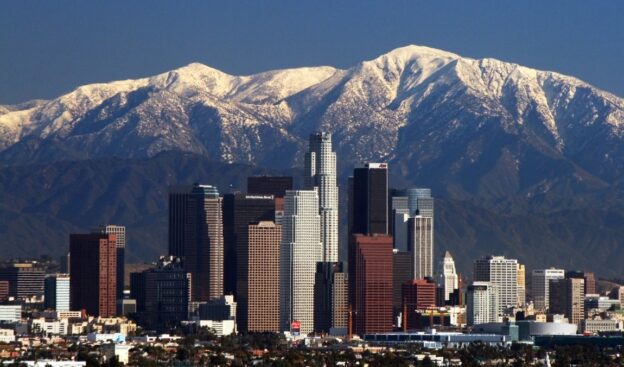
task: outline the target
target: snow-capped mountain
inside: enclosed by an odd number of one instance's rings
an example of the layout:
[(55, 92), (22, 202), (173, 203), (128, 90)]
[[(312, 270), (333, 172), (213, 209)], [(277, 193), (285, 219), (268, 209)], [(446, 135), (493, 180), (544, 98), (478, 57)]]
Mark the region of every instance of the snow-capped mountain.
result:
[(299, 165), (308, 134), (319, 129), (333, 132), (341, 167), (348, 168), (362, 161), (387, 160), (405, 180), (434, 186), (457, 198), (473, 195), (501, 198), (513, 193), (531, 197), (558, 188), (574, 191), (578, 185), (591, 190), (618, 181), (624, 171), (624, 100), (575, 78), (491, 59), (476, 60), (425, 47), (407, 46), (344, 70), (327, 67), (316, 67), (271, 71), (248, 76), (233, 76), (201, 64), (193, 64), (148, 78), (82, 86), (56, 99), (15, 106), (0, 107), (0, 162), (11, 165), (33, 162), (113, 156), (132, 157), (152, 156), (162, 151), (177, 150), (198, 153), (226, 162), (236, 162), (269, 167), (289, 167)]

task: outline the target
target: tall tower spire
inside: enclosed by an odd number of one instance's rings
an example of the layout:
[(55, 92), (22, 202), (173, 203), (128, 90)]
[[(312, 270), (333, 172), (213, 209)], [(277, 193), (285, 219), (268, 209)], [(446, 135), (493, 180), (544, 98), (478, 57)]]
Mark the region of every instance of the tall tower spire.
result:
[(323, 246), (323, 262), (338, 262), (338, 189), (336, 183), (336, 154), (332, 148), (332, 138), (330, 133), (324, 132), (319, 132), (310, 135), (309, 144), (309, 150), (305, 156), (305, 165), (304, 184), (306, 189), (317, 189), (319, 197), (319, 213), (321, 217), (321, 239)]

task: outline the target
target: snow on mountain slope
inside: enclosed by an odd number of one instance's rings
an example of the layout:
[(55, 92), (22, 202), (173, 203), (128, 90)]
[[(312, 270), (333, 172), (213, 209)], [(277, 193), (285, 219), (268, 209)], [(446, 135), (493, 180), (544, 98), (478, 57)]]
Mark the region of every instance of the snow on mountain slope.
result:
[[(439, 181), (458, 196), (488, 192), (496, 196), (514, 192), (534, 195), (559, 185), (618, 180), (624, 172), (624, 100), (574, 78), (491, 59), (476, 60), (422, 46), (406, 46), (344, 70), (327, 67), (312, 67), (271, 71), (248, 76), (234, 76), (198, 63), (148, 78), (83, 86), (56, 99), (21, 110), (0, 113), (0, 160), (6, 164), (108, 156), (141, 157), (168, 150), (196, 152), (219, 160), (287, 168), (299, 164), (308, 134), (320, 128), (334, 133), (341, 166), (347, 167), (364, 160), (389, 160), (406, 176), (433, 183)], [(551, 167), (568, 167), (561, 171)]]

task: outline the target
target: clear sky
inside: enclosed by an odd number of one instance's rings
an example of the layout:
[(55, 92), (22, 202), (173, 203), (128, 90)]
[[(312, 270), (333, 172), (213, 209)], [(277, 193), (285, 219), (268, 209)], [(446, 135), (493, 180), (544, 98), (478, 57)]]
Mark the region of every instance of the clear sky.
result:
[(356, 1), (193, 1), (46, 1), (0, 0), (0, 104), (16, 103), (36, 98), (53, 98), (82, 84), (148, 76), (197, 61), (233, 74), (246, 74), (278, 68), (317, 65), (346, 67), (407, 44), (425, 45), (450, 51), (469, 57), (492, 57), (541, 69), (552, 70), (575, 76), (624, 97), (624, 1), (532, 0), (504, 1), (500, 0)]

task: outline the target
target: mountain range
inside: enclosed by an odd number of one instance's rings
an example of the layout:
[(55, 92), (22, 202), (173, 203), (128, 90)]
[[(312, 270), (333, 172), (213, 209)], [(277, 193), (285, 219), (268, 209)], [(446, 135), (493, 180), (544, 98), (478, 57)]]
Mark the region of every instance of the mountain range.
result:
[[(461, 254), (463, 271), (469, 271), (470, 260), (489, 251), (516, 257), (530, 267), (553, 265), (591, 269), (606, 276), (622, 276), (624, 226), (621, 210), (624, 205), (624, 100), (572, 77), (491, 59), (472, 59), (428, 47), (406, 46), (343, 70), (325, 66), (271, 71), (248, 76), (234, 76), (197, 63), (148, 78), (82, 86), (55, 99), (33, 101), (13, 106), (0, 106), (0, 208), (8, 219), (12, 210), (19, 221), (0, 229), (10, 250), (33, 249), (55, 253), (66, 243), (45, 245), (39, 237), (52, 236), (62, 242), (67, 232), (123, 218), (137, 225), (135, 235), (138, 253), (153, 255), (165, 247), (165, 238), (145, 235), (166, 216), (166, 183), (202, 180), (225, 184), (220, 176), (254, 171), (298, 173), (309, 133), (320, 130), (332, 132), (342, 185), (354, 166), (367, 161), (389, 161), (393, 187), (429, 186), (438, 200), (436, 247)], [(181, 172), (172, 156), (205, 168), (195, 176)], [(79, 174), (104, 163), (107, 177), (99, 182)], [(145, 214), (139, 202), (149, 192), (149, 203), (162, 201), (154, 217)], [(98, 201), (85, 199), (94, 196), (105, 197), (112, 209), (96, 215)], [(55, 210), (72, 201), (61, 224), (53, 221)], [(47, 198), (34, 206), (12, 204), (39, 195)], [(70, 192), (63, 192), (71, 176), (77, 186)], [(158, 163), (170, 176), (161, 181)], [(32, 184), (21, 188), (17, 176)], [(28, 224), (39, 229), (29, 234)], [(142, 181), (158, 182), (151, 188)]]

